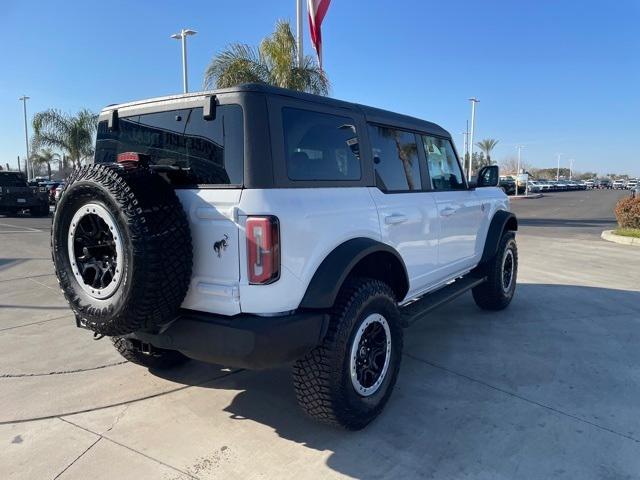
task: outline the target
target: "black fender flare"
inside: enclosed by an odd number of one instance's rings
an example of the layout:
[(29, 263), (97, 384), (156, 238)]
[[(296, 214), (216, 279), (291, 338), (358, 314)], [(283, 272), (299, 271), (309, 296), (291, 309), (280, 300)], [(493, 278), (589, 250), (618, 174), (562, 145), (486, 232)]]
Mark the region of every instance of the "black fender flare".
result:
[(503, 210), (498, 210), (494, 215), (490, 224), (485, 241), (483, 252), (480, 264), (483, 264), (489, 261), (496, 255), (499, 243), (505, 231), (517, 231), (518, 227), (517, 217), (511, 212)]
[[(366, 258), (373, 255), (378, 255), (380, 259), (388, 259), (390, 263), (378, 265), (376, 278), (385, 279), (387, 274), (392, 277), (391, 287), (396, 294), (398, 301), (403, 299), (409, 288), (408, 276), (405, 264), (398, 252), (390, 246), (381, 242), (365, 237), (358, 237), (344, 242), (328, 254), (317, 269), (298, 308), (320, 309), (331, 308), (344, 282), (351, 272)], [(388, 271), (382, 271), (386, 267)]]

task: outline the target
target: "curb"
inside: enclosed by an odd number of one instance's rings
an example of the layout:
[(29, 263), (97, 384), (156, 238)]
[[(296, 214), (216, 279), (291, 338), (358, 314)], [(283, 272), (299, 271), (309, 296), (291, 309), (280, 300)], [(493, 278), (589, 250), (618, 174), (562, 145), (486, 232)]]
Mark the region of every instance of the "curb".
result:
[(542, 198), (544, 194), (540, 193), (536, 193), (538, 194), (532, 194), (525, 196), (526, 195), (513, 196), (509, 196), (510, 201), (511, 200), (516, 200), (525, 199), (525, 200)]
[(601, 237), (604, 240), (620, 244), (628, 245), (632, 245), (640, 247), (640, 238), (628, 237), (615, 234), (612, 230), (606, 230), (602, 232)]

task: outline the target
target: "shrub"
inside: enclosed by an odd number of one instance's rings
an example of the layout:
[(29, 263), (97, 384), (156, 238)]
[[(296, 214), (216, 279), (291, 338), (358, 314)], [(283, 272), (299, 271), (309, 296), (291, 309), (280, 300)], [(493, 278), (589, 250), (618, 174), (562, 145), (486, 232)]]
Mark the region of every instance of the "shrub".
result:
[(620, 200), (616, 205), (615, 212), (618, 223), (621, 228), (640, 229), (640, 197), (632, 198), (628, 197)]

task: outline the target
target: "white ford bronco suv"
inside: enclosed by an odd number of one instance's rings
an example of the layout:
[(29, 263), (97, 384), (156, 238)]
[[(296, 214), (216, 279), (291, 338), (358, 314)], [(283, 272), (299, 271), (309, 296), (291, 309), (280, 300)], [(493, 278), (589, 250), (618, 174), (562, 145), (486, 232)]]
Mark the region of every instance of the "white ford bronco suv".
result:
[(52, 230), (52, 250), (58, 280), (80, 326), (109, 337), (125, 359), (152, 368), (168, 368), (190, 358), (232, 367), (259, 369), (293, 363), (293, 379), (299, 404), (311, 417), (350, 429), (361, 429), (380, 413), (392, 392), (401, 362), (404, 328), (436, 307), (470, 289), (479, 308), (494, 310), (506, 308), (515, 293), (517, 271), (516, 218), (509, 210), (508, 198), (498, 187), (498, 167), (483, 167), (474, 183), (466, 181), (449, 133), (434, 123), (347, 102), (267, 86), (250, 84), (217, 91), (180, 95), (110, 106), (100, 113), (94, 163), (77, 169), (70, 177), (56, 209)]

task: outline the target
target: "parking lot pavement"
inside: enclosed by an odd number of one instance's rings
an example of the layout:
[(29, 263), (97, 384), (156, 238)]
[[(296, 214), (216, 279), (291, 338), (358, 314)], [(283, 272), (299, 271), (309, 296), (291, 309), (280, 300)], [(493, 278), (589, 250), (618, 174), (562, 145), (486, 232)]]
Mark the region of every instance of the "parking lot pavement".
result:
[(519, 217), (520, 284), (513, 305), (498, 314), (479, 311), (468, 294), (441, 308), (405, 332), (405, 353), (397, 387), (383, 415), (363, 432), (345, 432), (322, 426), (304, 417), (297, 408), (287, 368), (263, 372), (240, 371), (194, 362), (163, 374), (122, 362), (107, 340), (93, 341), (90, 333), (77, 329), (54, 282), (49, 257), (49, 219), (0, 219), (0, 478), (169, 478), (435, 478), (439, 479), (640, 478), (639, 351), (640, 303), (640, 256), (633, 248), (601, 241), (598, 234), (613, 222), (611, 211), (617, 192), (567, 192), (513, 205)]

